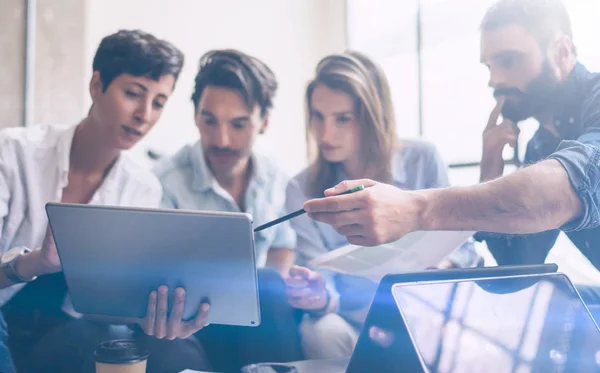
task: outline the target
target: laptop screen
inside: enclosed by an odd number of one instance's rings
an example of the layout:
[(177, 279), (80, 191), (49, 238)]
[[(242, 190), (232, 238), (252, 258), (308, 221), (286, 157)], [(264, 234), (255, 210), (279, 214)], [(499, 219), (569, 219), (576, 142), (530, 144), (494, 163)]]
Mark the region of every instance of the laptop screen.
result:
[[(600, 332), (566, 275), (554, 274), (483, 279), (399, 284), (393, 286), (392, 292), (423, 365), (432, 373), (495, 373), (574, 372), (583, 373), (600, 371)], [(397, 333), (376, 329), (370, 333), (374, 341), (382, 346), (393, 344)]]

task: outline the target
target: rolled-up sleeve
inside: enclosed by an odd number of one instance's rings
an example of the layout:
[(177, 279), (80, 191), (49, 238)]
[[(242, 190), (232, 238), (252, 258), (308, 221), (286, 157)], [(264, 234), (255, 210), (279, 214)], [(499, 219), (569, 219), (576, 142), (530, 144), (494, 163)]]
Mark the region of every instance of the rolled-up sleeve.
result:
[(577, 218), (564, 225), (561, 229), (565, 231), (576, 231), (587, 229), (595, 228), (599, 226), (599, 208), (600, 196), (598, 192), (598, 183), (600, 180), (600, 151), (598, 147), (593, 145), (587, 144), (577, 141), (563, 141), (556, 152), (551, 155), (548, 159), (554, 159), (560, 162), (567, 172), (571, 185), (581, 200), (583, 209), (582, 214)]
[(547, 158), (554, 159), (561, 163), (567, 173), (572, 187), (580, 199), (582, 204), (583, 210), (580, 216), (564, 225), (561, 229), (565, 231), (576, 231), (595, 228), (600, 225), (600, 193), (599, 189), (600, 179), (600, 85), (596, 86), (582, 105), (581, 123), (585, 132), (575, 140), (568, 140), (562, 141), (556, 151)]

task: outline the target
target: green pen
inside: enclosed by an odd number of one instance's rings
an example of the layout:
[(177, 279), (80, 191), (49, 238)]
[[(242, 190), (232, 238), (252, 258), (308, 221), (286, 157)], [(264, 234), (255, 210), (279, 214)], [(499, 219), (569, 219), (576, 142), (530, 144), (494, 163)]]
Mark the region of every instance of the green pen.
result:
[[(264, 224), (254, 229), (254, 233), (265, 229), (275, 225), (293, 218), (306, 213), (305, 209), (301, 209), (296, 211), (267, 223)], [(337, 195), (344, 195), (353, 193), (364, 190), (365, 188), (362, 184), (355, 187)]]

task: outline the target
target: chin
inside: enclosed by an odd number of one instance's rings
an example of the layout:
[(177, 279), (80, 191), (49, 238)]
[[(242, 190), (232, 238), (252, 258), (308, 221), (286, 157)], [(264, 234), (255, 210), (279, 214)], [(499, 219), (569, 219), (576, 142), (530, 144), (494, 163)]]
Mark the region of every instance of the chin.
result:
[(328, 162), (333, 163), (343, 163), (348, 158), (335, 154), (326, 154), (322, 153), (323, 158)]
[(125, 139), (119, 138), (116, 142), (114, 146), (120, 150), (125, 151), (130, 149), (134, 147), (139, 141), (140, 140), (134, 141), (130, 141)]
[(534, 113), (527, 110), (524, 110), (520, 108), (515, 108), (511, 107), (509, 108), (504, 108), (507, 110), (503, 110), (502, 113), (503, 118), (508, 119), (516, 123), (530, 118), (534, 116)]

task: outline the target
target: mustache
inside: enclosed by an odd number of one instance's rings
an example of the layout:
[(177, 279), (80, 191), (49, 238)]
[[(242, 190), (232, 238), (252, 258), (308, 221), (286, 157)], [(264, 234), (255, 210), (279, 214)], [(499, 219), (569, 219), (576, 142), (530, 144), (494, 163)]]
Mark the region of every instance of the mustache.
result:
[(208, 150), (209, 154), (223, 155), (236, 156), (240, 157), (240, 152), (230, 148), (222, 148), (215, 146), (211, 146)]
[(497, 99), (501, 96), (511, 96), (524, 97), (525, 93), (517, 88), (499, 88), (495, 89), (493, 94), (496, 99)]

